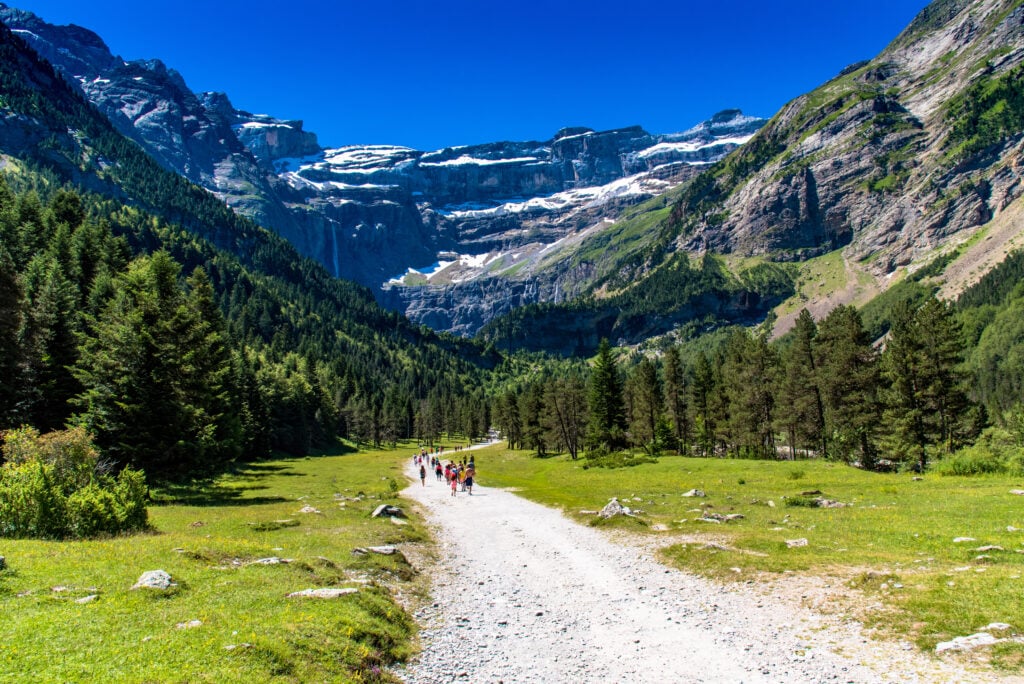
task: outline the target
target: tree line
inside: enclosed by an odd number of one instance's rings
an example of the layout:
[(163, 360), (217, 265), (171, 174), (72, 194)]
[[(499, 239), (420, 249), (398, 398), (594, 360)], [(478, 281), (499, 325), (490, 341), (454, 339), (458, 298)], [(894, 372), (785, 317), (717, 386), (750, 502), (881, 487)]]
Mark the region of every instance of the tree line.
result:
[[(480, 437), (489, 428), (485, 402), (480, 399), (481, 354), (475, 346), (416, 329), (398, 315), (381, 310), (362, 287), (324, 277), (315, 265), (298, 260), (286, 245), (267, 240), (263, 261), (284, 266), (261, 271), (245, 267), (237, 257), (176, 226), (108, 199), (82, 194), (29, 174), (18, 193), (0, 181), (0, 430), (27, 425), (44, 432), (73, 425), (87, 428), (107, 459), (164, 478), (214, 473), (237, 459), (259, 458), (276, 451), (299, 455), (346, 438), (377, 445), (415, 436), (430, 442), (449, 430)], [(308, 278), (288, 276), (297, 261)]]
[(555, 452), (600, 454), (623, 449), (641, 449), (652, 455), (669, 452), (699, 456), (725, 456), (747, 458), (793, 458), (810, 455), (855, 463), (867, 468), (898, 467), (926, 468), (931, 460), (953, 452), (975, 439), (985, 424), (987, 411), (967, 394), (963, 359), (966, 349), (961, 324), (953, 308), (932, 296), (919, 303), (900, 303), (891, 313), (888, 335), (878, 344), (868, 332), (856, 307), (841, 305), (818, 323), (803, 309), (792, 331), (777, 342), (770, 341), (767, 329), (734, 328), (717, 350), (694, 352), (686, 346), (670, 346), (661, 355), (617, 358), (605, 339), (590, 368), (554, 371), (501, 394), (495, 401), (494, 417), (511, 447), (532, 449), (541, 455)]

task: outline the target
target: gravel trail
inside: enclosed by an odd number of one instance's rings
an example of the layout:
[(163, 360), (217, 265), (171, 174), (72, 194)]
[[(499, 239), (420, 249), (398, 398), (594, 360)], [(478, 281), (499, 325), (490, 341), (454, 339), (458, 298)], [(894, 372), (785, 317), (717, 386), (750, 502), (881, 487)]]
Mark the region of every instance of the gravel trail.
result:
[(472, 496), (461, 492), (453, 498), (448, 487), (430, 476), (423, 487), (411, 464), (408, 472), (415, 481), (402, 495), (421, 504), (439, 542), (440, 563), (434, 568), (420, 568), (433, 574), (433, 604), (418, 612), (424, 652), (396, 675), (410, 684), (471, 683), (696, 682), (992, 682), (992, 676), (974, 675), (895, 643), (870, 641), (855, 622), (831, 618), (785, 603), (743, 585), (721, 585), (663, 566), (637, 545), (616, 543), (598, 530), (571, 521), (558, 512), (499, 489), (477, 486)]

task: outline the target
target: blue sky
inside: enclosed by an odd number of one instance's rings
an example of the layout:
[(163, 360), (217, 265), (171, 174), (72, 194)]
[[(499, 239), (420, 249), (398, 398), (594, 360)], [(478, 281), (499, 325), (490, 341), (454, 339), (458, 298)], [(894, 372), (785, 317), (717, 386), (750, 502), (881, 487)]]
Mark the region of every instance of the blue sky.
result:
[(238, 109), (303, 120), (324, 145), (397, 144), (426, 150), (500, 140), (547, 140), (563, 126), (587, 126), (600, 130), (639, 124), (651, 132), (682, 131), (726, 107), (769, 118), (789, 100), (833, 77), (846, 65), (877, 55), (928, 2), (924, 0), (800, 0), (691, 2), (687, 0), (558, 1), (414, 0), (141, 0), (6, 0), (7, 4), (34, 12), (53, 24), (78, 24), (99, 33), (114, 53), (127, 59), (158, 58), (181, 73), (193, 91), (224, 90)]

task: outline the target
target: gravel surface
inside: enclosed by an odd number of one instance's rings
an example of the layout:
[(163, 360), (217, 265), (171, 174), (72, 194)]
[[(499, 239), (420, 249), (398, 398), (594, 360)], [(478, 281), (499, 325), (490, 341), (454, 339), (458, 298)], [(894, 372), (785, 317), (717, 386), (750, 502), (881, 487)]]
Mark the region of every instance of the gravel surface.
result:
[(438, 540), (439, 564), (433, 568), (420, 568), (434, 576), (433, 601), (415, 615), (422, 627), (422, 654), (396, 675), (409, 684), (457, 682), (490, 683), (677, 682), (980, 682), (993, 680), (920, 653), (907, 644), (874, 641), (865, 636), (857, 622), (818, 614), (742, 584), (722, 585), (669, 568), (652, 559), (648, 551), (567, 519), (559, 512), (525, 500), (507, 491), (477, 486), (472, 496), (461, 492), (454, 498), (445, 484), (429, 477), (424, 488), (410, 463), (409, 473), (416, 481), (402, 495), (421, 504)]

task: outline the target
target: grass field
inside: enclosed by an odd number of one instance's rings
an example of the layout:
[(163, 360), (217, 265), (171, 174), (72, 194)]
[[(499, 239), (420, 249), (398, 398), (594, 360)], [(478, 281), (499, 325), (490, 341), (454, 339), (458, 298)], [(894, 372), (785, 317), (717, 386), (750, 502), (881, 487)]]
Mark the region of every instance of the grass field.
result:
[[(353, 548), (423, 539), (425, 530), (414, 517), (405, 527), (369, 515), (382, 502), (397, 503), (391, 483), (406, 486), (399, 467), (411, 448), (259, 463), (208, 485), (153, 492), (162, 503), (150, 507), (151, 533), (92, 541), (58, 542), (0, 540), (0, 551), (8, 567), (0, 575), (0, 681), (131, 682), (389, 681), (381, 666), (407, 656), (413, 647), (416, 625), (392, 597), (392, 591), (417, 592), (419, 585), (410, 566), (399, 556), (353, 555)], [(130, 589), (142, 572), (158, 569), (168, 571), (179, 585), (167, 591)], [(287, 593), (318, 587), (357, 587), (358, 593), (333, 599), (286, 599)], [(251, 562), (276, 556), (289, 562), (266, 566)], [(298, 512), (307, 505), (320, 513)]]
[[(617, 519), (613, 525), (665, 538), (664, 558), (679, 567), (726, 581), (769, 579), (788, 573), (835, 577), (883, 606), (865, 613), (869, 624), (912, 640), (922, 649), (932, 650), (938, 642), (973, 633), (992, 622), (1004, 622), (1024, 632), (1024, 497), (1009, 492), (1024, 488), (1024, 481), (1007, 477), (968, 478), (869, 473), (840, 464), (812, 461), (780, 462), (662, 457), (659, 462), (621, 469), (585, 468), (585, 460), (574, 462), (564, 457), (537, 459), (524, 452), (494, 449), (477, 454), (481, 485), (513, 487), (523, 496), (564, 510), (569, 516), (594, 524), (596, 517), (579, 512), (599, 510), (614, 496), (631, 508), (643, 510), (638, 521)], [(1024, 651), (1014, 643), (997, 646), (992, 662), (1016, 670)], [(805, 504), (818, 497), (850, 505), (839, 508), (812, 507)], [(699, 520), (712, 514), (741, 514), (744, 518), (720, 523)], [(790, 548), (786, 541), (807, 539), (807, 546)], [(691, 489), (702, 489), (706, 497), (683, 497)]]

